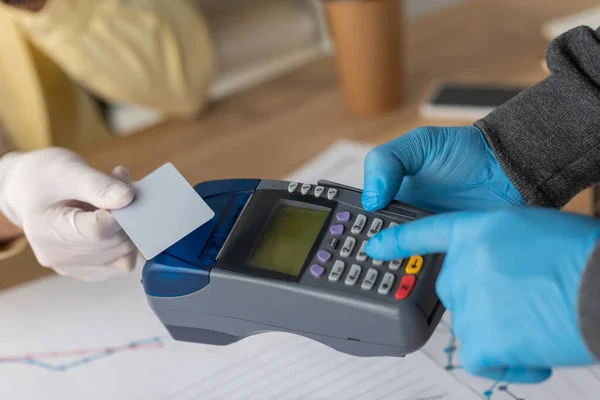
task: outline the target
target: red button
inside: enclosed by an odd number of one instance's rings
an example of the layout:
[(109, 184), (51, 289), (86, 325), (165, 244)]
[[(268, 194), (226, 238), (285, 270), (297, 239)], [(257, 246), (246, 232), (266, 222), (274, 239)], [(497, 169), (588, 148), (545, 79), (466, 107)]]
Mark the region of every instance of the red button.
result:
[(398, 288), (395, 294), (396, 300), (402, 300), (407, 298), (412, 290), (415, 284), (416, 280), (416, 275), (405, 275), (401, 280)]

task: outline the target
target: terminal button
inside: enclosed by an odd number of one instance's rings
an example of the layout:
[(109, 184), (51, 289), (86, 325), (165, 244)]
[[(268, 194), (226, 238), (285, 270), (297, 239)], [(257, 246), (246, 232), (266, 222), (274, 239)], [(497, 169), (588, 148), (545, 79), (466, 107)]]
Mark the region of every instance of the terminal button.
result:
[(329, 242), (329, 248), (333, 249), (334, 250), (336, 249), (339, 243), (339, 240), (337, 238), (333, 237), (332, 237)]
[(378, 271), (372, 268), (367, 271), (367, 272), (362, 284), (361, 287), (364, 290), (371, 290), (376, 280), (378, 275)]
[(373, 261), (373, 265), (378, 266), (379, 266), (383, 265), (384, 261), (380, 260), (375, 260), (375, 258)]
[(411, 292), (415, 284), (416, 280), (415, 275), (404, 275), (395, 294), (396, 300), (402, 300), (407, 298)]
[(379, 218), (375, 218), (372, 223), (367, 235), (368, 237), (372, 237), (379, 233), (383, 225), (383, 221)]
[(345, 280), (345, 284), (349, 286), (353, 286), (357, 281), (361, 272), (362, 268), (358, 265), (357, 264), (353, 264)]
[(394, 222), (390, 222), (389, 227), (390, 228), (394, 228), (392, 227), (398, 226), (398, 223)]
[(288, 187), (288, 191), (291, 193), (295, 192), (298, 186), (298, 183), (296, 182), (291, 182)]
[(309, 184), (303, 184), (301, 188), (301, 194), (304, 195), (308, 194), (311, 188), (311, 185)]
[(337, 189), (333, 188), (330, 188), (327, 193), (327, 197), (329, 200), (333, 200), (337, 195), (338, 192)]
[(342, 212), (338, 212), (336, 215), (336, 217), (337, 221), (342, 222), (347, 222), (349, 221), (351, 216), (350, 212), (346, 211)]
[(330, 230), (329, 228), (331, 234), (336, 236), (341, 235), (344, 233), (344, 226), (340, 224), (336, 224), (338, 225), (334, 225), (330, 226)]
[(325, 271), (325, 270), (322, 266), (315, 264), (314, 264), (310, 267), (310, 271), (313, 276), (317, 278), (320, 278), (323, 274)]
[(403, 259), (398, 259), (390, 262), (389, 267), (392, 270), (398, 270), (402, 264), (403, 263)]
[(345, 257), (345, 258), (349, 257), (353, 250), (356, 244), (356, 239), (352, 237), (348, 236), (346, 239), (341, 250), (340, 251), (340, 256)]
[(323, 263), (324, 263), (328, 262), (331, 258), (332, 257), (331, 253), (328, 252), (323, 250), (319, 250), (317, 254), (317, 258)]
[(324, 191), (324, 187), (322, 186), (317, 186), (315, 189), (314, 193), (315, 197), (319, 198), (323, 193)]
[(386, 272), (383, 277), (378, 289), (378, 293), (381, 295), (386, 295), (390, 292), (391, 288), (394, 283), (395, 278), (394, 274), (387, 272)]
[(419, 273), (423, 265), (423, 258), (420, 256), (412, 256), (409, 260), (407, 265), (406, 268), (406, 273), (409, 274), (414, 275)]
[(356, 257), (357, 261), (362, 262), (366, 261), (368, 256), (367, 255), (365, 249), (367, 242), (368, 241), (363, 241), (359, 250)]
[(344, 262), (340, 260), (336, 260), (328, 277), (329, 281), (336, 282), (339, 280), (345, 268), (345, 264)]
[(351, 233), (355, 235), (357, 235), (361, 233), (367, 221), (367, 217), (363, 214), (359, 214), (356, 219), (351, 229)]

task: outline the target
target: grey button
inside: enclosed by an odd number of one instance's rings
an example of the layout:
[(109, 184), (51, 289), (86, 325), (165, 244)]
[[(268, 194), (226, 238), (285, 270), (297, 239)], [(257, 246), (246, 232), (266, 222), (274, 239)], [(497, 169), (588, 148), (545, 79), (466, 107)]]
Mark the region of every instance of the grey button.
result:
[(394, 222), (390, 222), (389, 227), (390, 228), (394, 228), (392, 227), (398, 226), (398, 223)]
[(314, 193), (315, 197), (319, 198), (323, 193), (324, 191), (324, 187), (322, 186), (317, 186), (315, 189)]
[(380, 260), (373, 260), (373, 265), (378, 266), (379, 266), (383, 265), (384, 261)]
[(356, 219), (351, 229), (351, 233), (355, 235), (357, 235), (361, 233), (365, 226), (367, 221), (367, 217), (363, 214), (359, 214)]
[(379, 233), (383, 225), (383, 221), (379, 218), (375, 218), (372, 223), (370, 228), (367, 234), (368, 237), (372, 237)]
[(340, 260), (336, 260), (334, 264), (328, 277), (329, 281), (336, 282), (339, 280), (345, 268), (345, 264), (344, 262)]
[(390, 262), (389, 267), (392, 270), (398, 270), (401, 266), (403, 262), (403, 259), (397, 259), (399, 260), (394, 260)]
[(372, 268), (367, 271), (365, 278), (362, 283), (361, 288), (364, 290), (371, 290), (376, 280), (378, 275), (378, 271)]
[(311, 188), (311, 185), (309, 184), (303, 184), (301, 188), (301, 194), (304, 195), (308, 194)]
[(345, 257), (345, 258), (349, 257), (353, 250), (356, 244), (356, 239), (352, 237), (348, 236), (350, 237), (347, 237), (341, 250), (340, 251), (340, 256)]
[(296, 182), (291, 182), (288, 187), (288, 191), (291, 193), (295, 192), (298, 186), (298, 183)]
[(347, 276), (345, 280), (345, 284), (349, 286), (350, 286), (354, 285), (357, 281), (360, 275), (362, 269), (359, 265), (355, 264), (354, 263), (351, 267), (350, 271)]
[(367, 241), (363, 241), (359, 250), (356, 256), (357, 261), (362, 262), (366, 261), (368, 257), (365, 251), (365, 246), (366, 248)]
[(387, 295), (390, 291), (394, 283), (395, 278), (394, 274), (387, 272), (386, 272), (383, 277), (378, 289), (378, 293), (382, 295)]
[(333, 188), (330, 188), (327, 193), (327, 197), (329, 200), (333, 200), (337, 195), (338, 192), (337, 189)]

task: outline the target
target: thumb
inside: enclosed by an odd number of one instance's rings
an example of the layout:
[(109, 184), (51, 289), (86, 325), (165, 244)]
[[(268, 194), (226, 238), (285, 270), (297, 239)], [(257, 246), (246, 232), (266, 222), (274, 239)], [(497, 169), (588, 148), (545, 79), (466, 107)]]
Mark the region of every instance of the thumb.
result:
[(412, 222), (406, 223), (384, 230), (369, 240), (365, 249), (368, 255), (374, 259), (385, 260), (392, 260), (411, 256), (416, 254), (423, 255), (434, 253), (442, 253), (447, 252), (452, 234), (456, 226), (464, 217), (466, 213), (446, 213), (423, 218)]
[(73, 190), (74, 199), (88, 203), (97, 208), (102, 209), (110, 210), (123, 208), (131, 203), (134, 197), (134, 191), (132, 187), (120, 179), (123, 175), (123, 171), (119, 170), (116, 175), (121, 175), (116, 177), (110, 176), (92, 168), (88, 165), (84, 163), (77, 163), (71, 165), (69, 172), (70, 185)]
[(114, 177), (127, 184), (131, 184), (133, 181), (133, 179), (128, 169), (122, 166), (118, 166), (113, 169), (111, 175)]
[(405, 175), (412, 175), (419, 171), (425, 162), (426, 144), (430, 143), (431, 129), (423, 128), (418, 128), (385, 144), (372, 149), (367, 155), (365, 159), (364, 172), (365, 176), (362, 200), (363, 206), (367, 211), (375, 211), (384, 207), (395, 197), (399, 190)]

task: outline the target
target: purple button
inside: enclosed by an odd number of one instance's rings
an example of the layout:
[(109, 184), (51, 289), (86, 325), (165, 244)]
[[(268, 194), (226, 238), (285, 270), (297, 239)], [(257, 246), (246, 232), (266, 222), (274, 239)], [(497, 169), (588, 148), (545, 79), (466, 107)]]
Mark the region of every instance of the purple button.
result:
[(313, 264), (310, 268), (310, 270), (311, 274), (317, 278), (320, 278), (323, 274), (325, 270), (322, 266), (315, 264)]
[(324, 263), (328, 262), (331, 258), (332, 254), (328, 252), (323, 250), (320, 250), (317, 254), (317, 258), (323, 263)]
[(344, 226), (342, 225), (332, 225), (330, 228), (330, 233), (333, 235), (342, 235), (344, 231)]
[(351, 216), (350, 214), (351, 213), (346, 211), (344, 212), (340, 212), (336, 214), (336, 219), (341, 222), (347, 222), (349, 221)]

